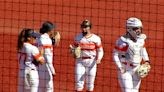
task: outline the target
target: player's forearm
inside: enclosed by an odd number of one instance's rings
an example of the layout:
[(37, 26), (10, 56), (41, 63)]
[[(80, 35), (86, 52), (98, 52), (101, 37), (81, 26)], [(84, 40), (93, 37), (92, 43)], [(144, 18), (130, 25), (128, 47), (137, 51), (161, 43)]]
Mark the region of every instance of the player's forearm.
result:
[(144, 49), (143, 47), (142, 52), (142, 56), (144, 61), (149, 61), (149, 57), (147, 52), (145, 47)]
[(103, 57), (104, 53), (103, 48), (99, 48), (97, 51), (97, 60), (101, 60)]

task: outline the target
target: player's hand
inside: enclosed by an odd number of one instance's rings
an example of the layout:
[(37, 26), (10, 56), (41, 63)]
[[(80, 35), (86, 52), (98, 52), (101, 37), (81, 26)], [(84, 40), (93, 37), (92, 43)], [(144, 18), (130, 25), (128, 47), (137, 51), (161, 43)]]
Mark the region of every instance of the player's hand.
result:
[(122, 74), (126, 72), (126, 69), (123, 67), (119, 68), (119, 69)]
[(100, 64), (101, 62), (101, 60), (99, 59), (95, 61), (97, 62), (95, 63)]
[(38, 60), (41, 65), (43, 65), (45, 63), (45, 59), (42, 57), (40, 57), (39, 60)]
[(44, 60), (40, 60), (39, 62), (42, 66), (45, 62)]
[(53, 78), (56, 74), (56, 72), (54, 68), (54, 74), (52, 74)]

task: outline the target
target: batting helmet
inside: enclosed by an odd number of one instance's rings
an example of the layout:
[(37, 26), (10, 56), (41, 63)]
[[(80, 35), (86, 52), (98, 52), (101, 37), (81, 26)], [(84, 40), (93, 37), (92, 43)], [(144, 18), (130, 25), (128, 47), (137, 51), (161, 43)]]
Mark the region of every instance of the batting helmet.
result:
[(40, 29), (40, 33), (46, 33), (50, 31), (55, 28), (55, 26), (52, 22), (48, 21), (47, 21), (43, 23), (41, 28)]
[(139, 28), (143, 28), (143, 26), (141, 20), (137, 18), (133, 17), (132, 17), (128, 19), (127, 19), (126, 23), (126, 27), (130, 27), (134, 28), (135, 27)]
[(81, 28), (85, 28), (89, 27), (92, 28), (92, 25), (90, 21), (88, 20), (84, 20), (81, 24)]

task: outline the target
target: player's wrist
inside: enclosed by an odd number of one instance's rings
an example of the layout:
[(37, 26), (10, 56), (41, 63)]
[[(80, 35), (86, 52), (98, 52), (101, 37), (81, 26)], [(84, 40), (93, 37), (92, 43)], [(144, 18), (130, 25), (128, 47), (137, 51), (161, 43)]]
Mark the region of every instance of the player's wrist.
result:
[(97, 64), (100, 64), (101, 62), (100, 58), (99, 60), (98, 58), (96, 61)]
[(145, 63), (150, 64), (150, 61), (145, 61)]

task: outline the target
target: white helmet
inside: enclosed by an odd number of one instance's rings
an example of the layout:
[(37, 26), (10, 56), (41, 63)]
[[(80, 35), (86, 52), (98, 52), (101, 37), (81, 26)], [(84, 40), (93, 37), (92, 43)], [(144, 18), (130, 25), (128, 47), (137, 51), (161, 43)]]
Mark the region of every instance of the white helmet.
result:
[(127, 19), (126, 23), (126, 27), (136, 27), (143, 28), (143, 26), (141, 20), (137, 18), (133, 17), (132, 17), (128, 19)]

